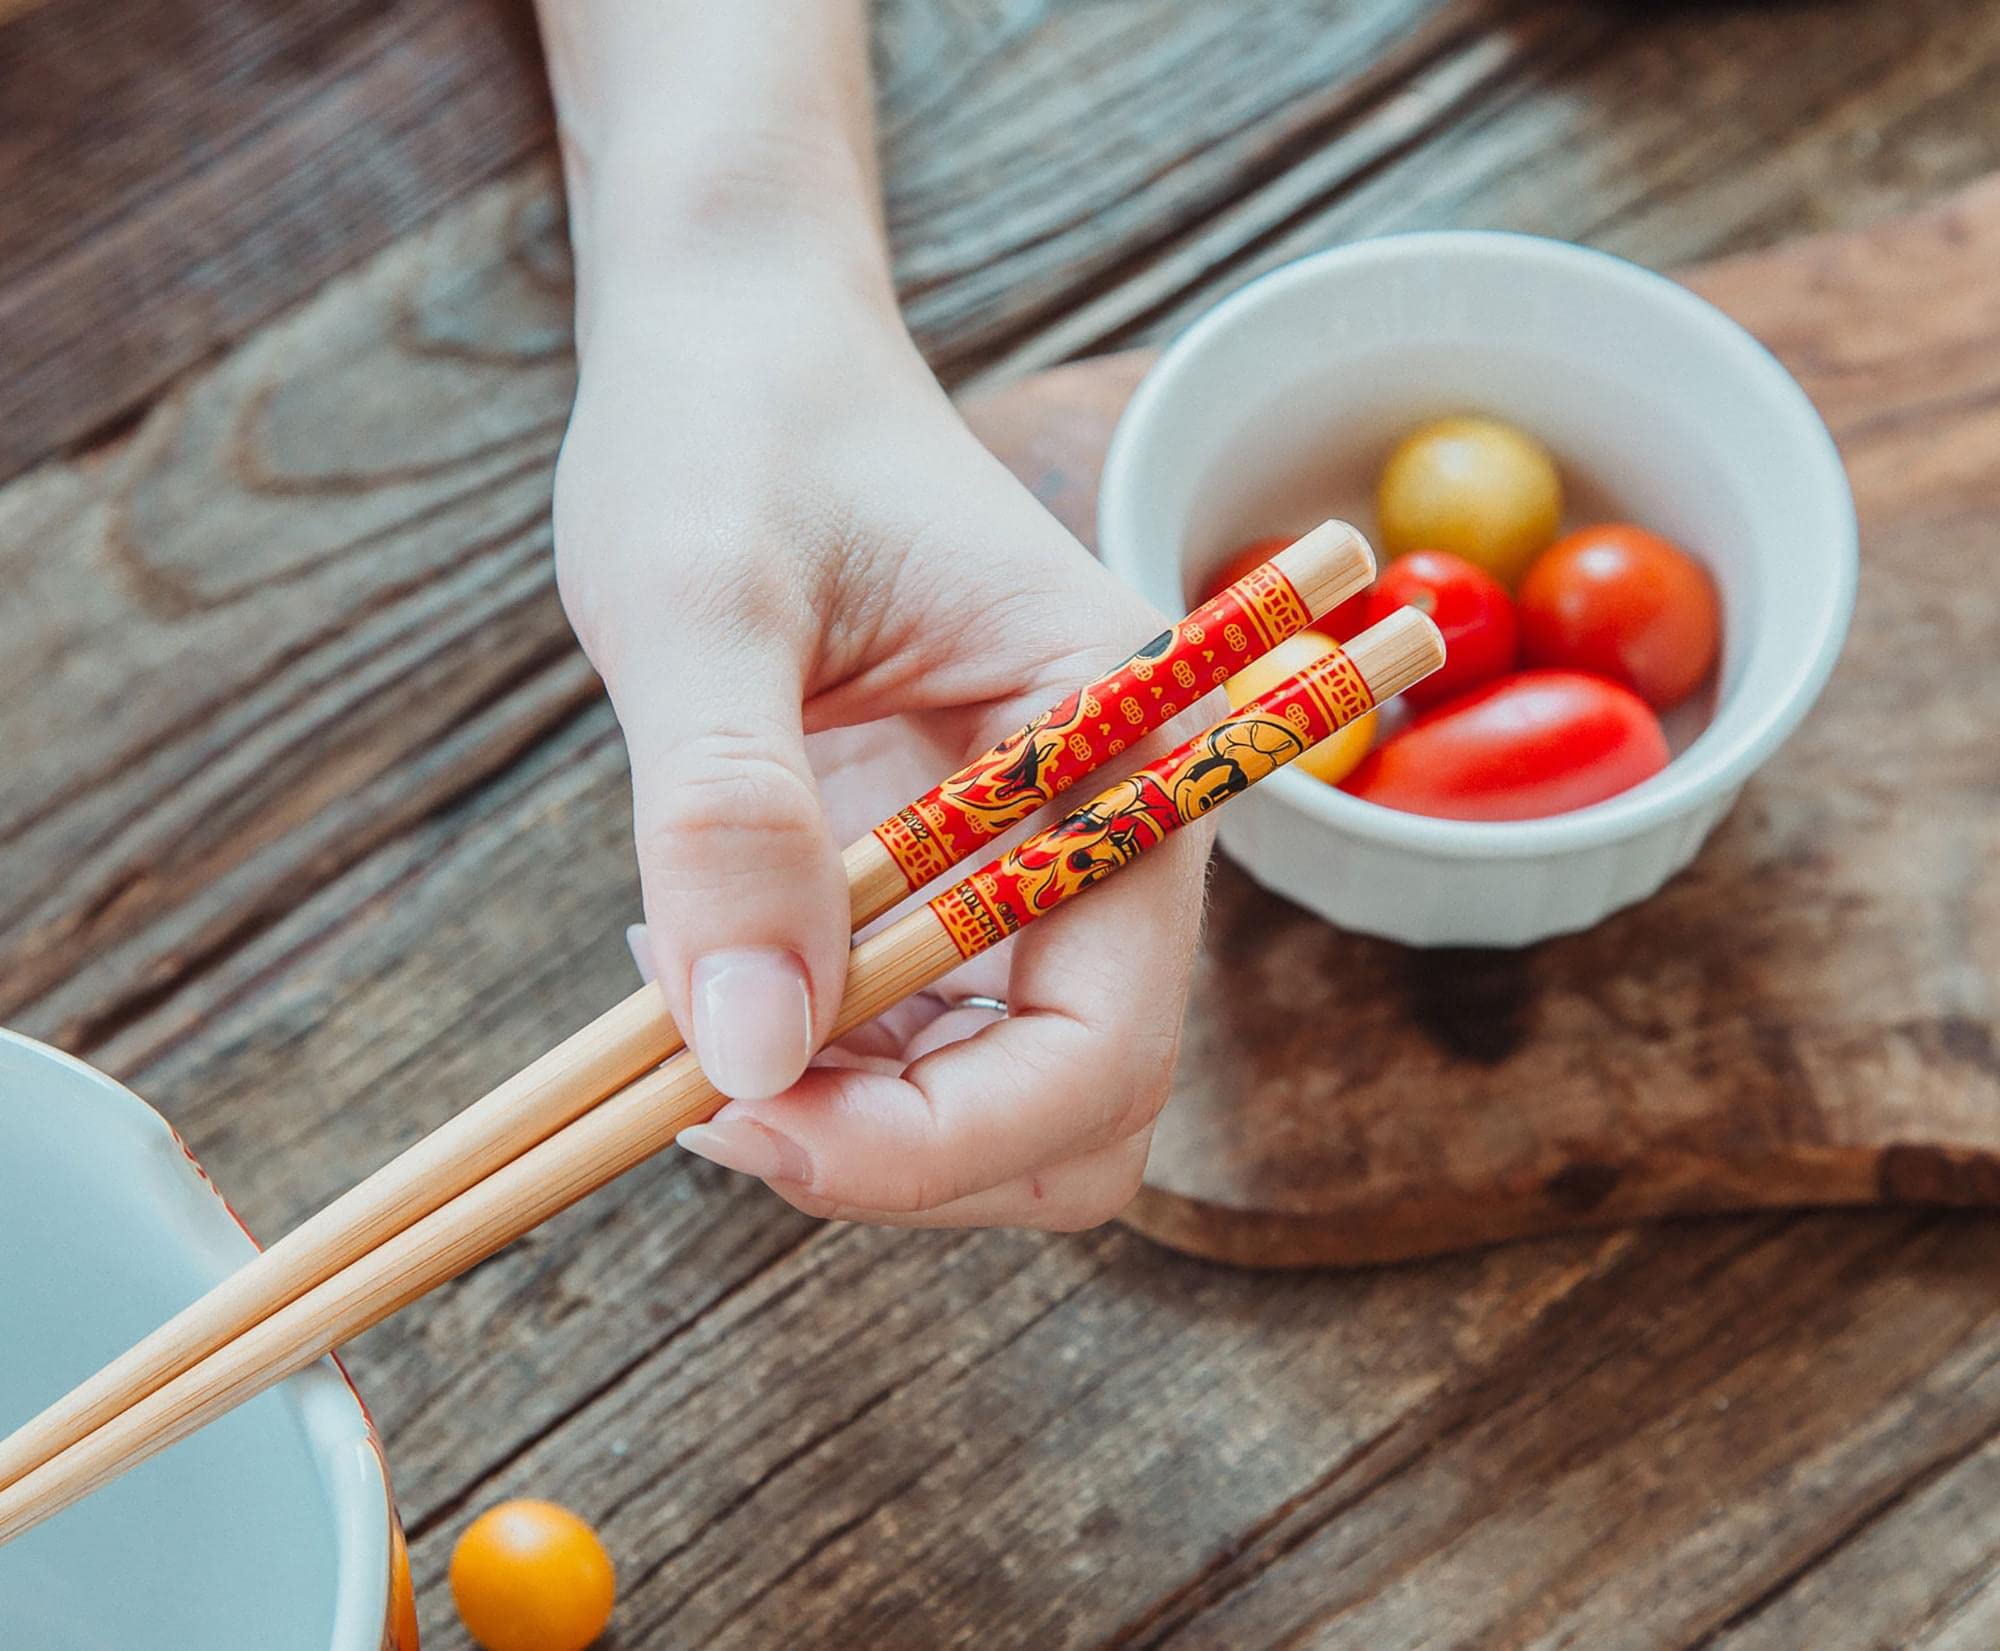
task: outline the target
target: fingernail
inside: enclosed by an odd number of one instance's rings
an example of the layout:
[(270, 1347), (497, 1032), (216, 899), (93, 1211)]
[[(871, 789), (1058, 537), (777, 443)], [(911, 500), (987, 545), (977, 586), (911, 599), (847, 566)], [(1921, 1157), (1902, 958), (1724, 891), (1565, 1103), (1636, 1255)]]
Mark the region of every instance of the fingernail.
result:
[(643, 983), (651, 984), (655, 977), (650, 955), (648, 932), (646, 925), (639, 923), (628, 925), (625, 931), (626, 944)]
[(746, 948), (709, 954), (695, 962), (691, 976), (694, 1045), (702, 1067), (713, 1086), (732, 1099), (755, 1100), (778, 1094), (797, 1081), (812, 1053), (810, 994), (803, 966), (793, 953), (779, 948)]
[(769, 1127), (748, 1119), (722, 1119), (684, 1129), (677, 1138), (680, 1146), (723, 1167), (762, 1180), (810, 1185), (812, 1175), (811, 1161), (796, 1142)]

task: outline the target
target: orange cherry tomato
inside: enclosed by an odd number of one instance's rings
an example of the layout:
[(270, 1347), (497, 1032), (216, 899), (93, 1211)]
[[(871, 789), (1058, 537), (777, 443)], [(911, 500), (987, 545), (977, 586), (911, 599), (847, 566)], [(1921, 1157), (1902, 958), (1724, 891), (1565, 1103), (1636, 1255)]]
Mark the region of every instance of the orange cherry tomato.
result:
[(1369, 594), (1366, 622), (1372, 626), (1405, 605), (1417, 608), (1437, 624), (1446, 644), (1446, 661), (1436, 672), (1404, 691), (1402, 697), (1414, 707), (1429, 707), (1514, 668), (1517, 658), (1517, 625), (1514, 602), (1503, 585), (1482, 569), (1448, 552), (1423, 550), (1399, 558), (1387, 568)]
[[(1227, 680), (1225, 690), (1233, 709), (1238, 709), (1306, 667), (1337, 646), (1333, 638), (1312, 630), (1291, 636)], [(1363, 759), (1372, 744), (1377, 726), (1377, 712), (1371, 711), (1320, 740), (1292, 765), (1331, 785), (1339, 782)]]
[(1630, 690), (1599, 678), (1568, 671), (1528, 670), (1500, 678), (1424, 714), (1387, 740), (1354, 770), (1342, 789), (1388, 808), (1444, 818), (1493, 821), (1538, 818), (1582, 808), (1624, 792), (1664, 767), (1670, 752), (1654, 712)]
[(1669, 540), (1628, 523), (1612, 523), (1582, 529), (1553, 544), (1532, 566), (1519, 592), (1523, 650), (1527, 663), (1588, 671), (1629, 687), (1657, 709), (1667, 709), (1687, 698), (1712, 671), (1720, 642), (1720, 605), (1714, 585), (1704, 566)]
[(1394, 450), (1379, 481), (1378, 524), (1383, 548), (1393, 557), (1425, 548), (1449, 551), (1483, 568), (1511, 589), (1533, 559), (1558, 535), (1563, 511), (1563, 489), (1554, 460), (1543, 446), (1518, 428), (1493, 418), (1462, 416), (1441, 419), (1412, 432)]
[(548, 1502), (522, 1499), (501, 1503), (480, 1516), (460, 1537), (450, 1563), (450, 1585), (462, 1620), (474, 1640), (487, 1651), (582, 1651), (602, 1634), (611, 1616), (615, 1590), (614, 1567), (600, 1540), (588, 1525), (564, 1508)]
[[(1293, 543), (1293, 537), (1275, 536), (1252, 540), (1231, 555), (1215, 576), (1203, 589), (1200, 600), (1205, 602)], [(1346, 641), (1365, 627), (1368, 592), (1364, 590), (1338, 604), (1314, 622), (1314, 628), (1337, 641)]]

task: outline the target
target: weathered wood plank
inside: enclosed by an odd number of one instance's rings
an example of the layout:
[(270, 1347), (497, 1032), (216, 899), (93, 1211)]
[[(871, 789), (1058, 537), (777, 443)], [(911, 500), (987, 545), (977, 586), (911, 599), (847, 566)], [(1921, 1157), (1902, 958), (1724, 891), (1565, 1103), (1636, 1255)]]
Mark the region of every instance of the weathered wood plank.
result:
[[(910, 1235), (835, 1228), (787, 1258), (593, 1408), (588, 1427), (565, 1426), (480, 1490), (480, 1499), (556, 1484), (606, 1517), (611, 1541), (631, 1555), (619, 1633), (633, 1645), (1085, 1645), (1287, 1499), (1305, 1494), (1332, 1463), (1366, 1460), (1407, 1411), (1534, 1334), (1621, 1263), (1626, 1240), (1562, 1254), (1513, 1251), (1462, 1264), (1450, 1277), (1451, 1306), (1413, 1279), (1249, 1280), (1183, 1266), (1115, 1231), (1055, 1243), (1018, 1234)], [(417, 1541), (419, 1577), (439, 1577), (454, 1531), (436, 1528)], [(749, 1347), (759, 1350), (754, 1380), (734, 1377)], [(445, 1646), (465, 1643), (440, 1620)]]
[(0, 26), (0, 200), (6, 203), (0, 262), (0, 479), (124, 417), (187, 368), (431, 216), (454, 197), (544, 146), (550, 125), (526, 0), (431, 0), (401, 7), (349, 0), (327, 7), (260, 0), (137, 6), (101, 0), (36, 10)]
[[(1613, 1648), (1691, 1645), (1930, 1468), (1969, 1450), (1995, 1427), (2000, 1322), (1966, 1270), (1989, 1276), (1990, 1229), (1979, 1223), (1819, 1219), (1765, 1234), (1660, 1291), (1639, 1270), (1614, 1285), (1625, 1301), (1571, 1322), (1575, 1340), (1555, 1339), (1510, 1362), (1471, 1416), (1459, 1416), (1402, 1459), (1330, 1493), (1284, 1532), (1237, 1559), (1196, 1605), (1128, 1643), (1141, 1647), (1368, 1646), (1373, 1651), (1432, 1644), (1528, 1651), (1582, 1643)], [(1788, 1642), (1818, 1647), (1883, 1644), (1829, 1623), (1825, 1636)]]
[(1787, 1651), (1793, 1647), (1845, 1642), (1898, 1647), (1902, 1651), (1972, 1651), (1993, 1644), (2000, 1631), (2000, 1577), (1995, 1576), (1995, 1552), (2000, 1549), (2000, 1450), (1989, 1431), (1971, 1449), (1946, 1450), (1934, 1468), (1890, 1493), (1868, 1518), (1830, 1534), (1824, 1543), (1700, 1645), (1703, 1651)]
[[(1231, 284), (1304, 246), (1383, 227), (1474, 222), (1587, 238), (1655, 263), (1682, 262), (1905, 206), (1991, 165), (2000, 148), (2000, 17), (1953, 0), (1839, 7), (1837, 27), (1775, 6), (1636, 8), (1490, 0), (1189, 0), (1166, 28), (1147, 4), (1009, 8), (964, 0), (892, 0), (877, 10), (884, 141), (899, 278), (918, 334), (947, 377), (1023, 367), (1158, 333)], [(0, 23), (0, 191), (11, 232), (0, 239), (0, 476), (124, 417), (182, 372), (548, 139), (531, 23), (523, 0), (441, 0), (389, 9), (350, 0), (325, 9), (254, 0), (131, 11), (118, 0), (81, 0)]]
[[(948, 361), (989, 337), (1037, 326), (1124, 264), (1346, 132), (1356, 134), (1347, 161), (1408, 139), (1383, 106), (1413, 81), (1470, 55), (1490, 74), (1517, 53), (1496, 9), (1480, 0), (1370, 0), (1362, 5), (1194, 5), (1178, 13), (1170, 30), (1143, 4), (1070, 8), (1055, 28), (950, 31), (931, 52), (893, 53), (884, 83), (887, 207), (907, 313), (936, 356)], [(903, 99), (915, 99), (919, 122), (902, 115)], [(888, 42), (903, 38), (891, 15)], [(1476, 73), (1460, 95), (1477, 95)]]
[(2000, 156), (2000, 11), (1944, 0), (1894, 7), (1848, 4), (1803, 14), (1782, 6), (1577, 6), (1481, 8), (1488, 26), (1416, 65), (1379, 107), (1350, 122), (1337, 110), (1269, 177), (1246, 171), (1204, 209), (1173, 212), (1156, 198), (1152, 223), (1175, 226), (1142, 250), (1122, 249), (1112, 273), (1093, 277), (1092, 253), (1072, 243), (1070, 281), (1055, 314), (1041, 314), (1032, 337), (1009, 336), (1015, 319), (1036, 312), (1037, 271), (967, 307), (970, 284), (950, 292), (950, 345), (938, 352), (952, 372), (1004, 378), (1063, 359), (1163, 337), (1241, 281), (1307, 251), (1370, 233), (1441, 227), (1507, 228), (1584, 241), (1658, 267), (1690, 264), (1814, 231), (1860, 226), (1984, 175)]
[(554, 600), (547, 564), (547, 476), (571, 387), (561, 246), (540, 176), (491, 192), (432, 233), (408, 243), (162, 402), (128, 441), (92, 460), (44, 468), (0, 495), (0, 577), (17, 596), (0, 608), (0, 739), (11, 755), (0, 785), (0, 1015), (81, 1048), (446, 798), (502, 767), (596, 693)]

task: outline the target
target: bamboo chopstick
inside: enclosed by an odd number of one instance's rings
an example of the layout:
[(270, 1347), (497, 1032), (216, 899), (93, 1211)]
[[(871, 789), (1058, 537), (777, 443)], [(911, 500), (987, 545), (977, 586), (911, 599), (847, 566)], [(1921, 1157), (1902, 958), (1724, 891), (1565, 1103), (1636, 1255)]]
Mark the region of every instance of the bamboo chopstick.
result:
[[(684, 1053), (638, 1079), (194, 1364), (0, 1493), (0, 1544), (16, 1536), (468, 1268), (657, 1151), (723, 1104), (690, 1054)], [(1124, 779), (853, 949), (835, 1038), (852, 1030), (1067, 900), (1442, 664), (1443, 640), (1430, 619), (1406, 607), (1162, 758)]]
[[(323, 1209), (0, 1444), (0, 1489), (8, 1486), (212, 1351), (567, 1124), (615, 1090), (684, 1046), (658, 991), (649, 986), (636, 991)], [(1348, 524), (1329, 520), (1223, 591), (1096, 683), (1079, 690), (857, 841), (844, 852), (854, 926), (857, 930), (988, 843), (1252, 660), (1367, 584), (1375, 565), (1366, 541)]]

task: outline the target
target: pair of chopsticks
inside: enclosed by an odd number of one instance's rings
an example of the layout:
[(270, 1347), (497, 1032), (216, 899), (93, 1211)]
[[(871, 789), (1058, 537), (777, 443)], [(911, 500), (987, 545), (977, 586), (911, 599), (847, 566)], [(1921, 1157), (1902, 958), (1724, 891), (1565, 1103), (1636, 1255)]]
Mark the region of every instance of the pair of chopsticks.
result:
[[(17, 1535), (452, 1278), (657, 1151), (722, 1106), (650, 985), (585, 1027), (327, 1207), (0, 1444), (0, 1544)], [(1039, 832), (853, 949), (835, 1038), (843, 1036), (1061, 903), (1442, 664), (1444, 643), (1429, 619), (1406, 608)], [(1344, 523), (1327, 522), (1219, 594), (1096, 683), (1078, 691), (863, 837), (844, 853), (856, 930), (890, 910), (1371, 580), (1375, 563), (1365, 541)]]

